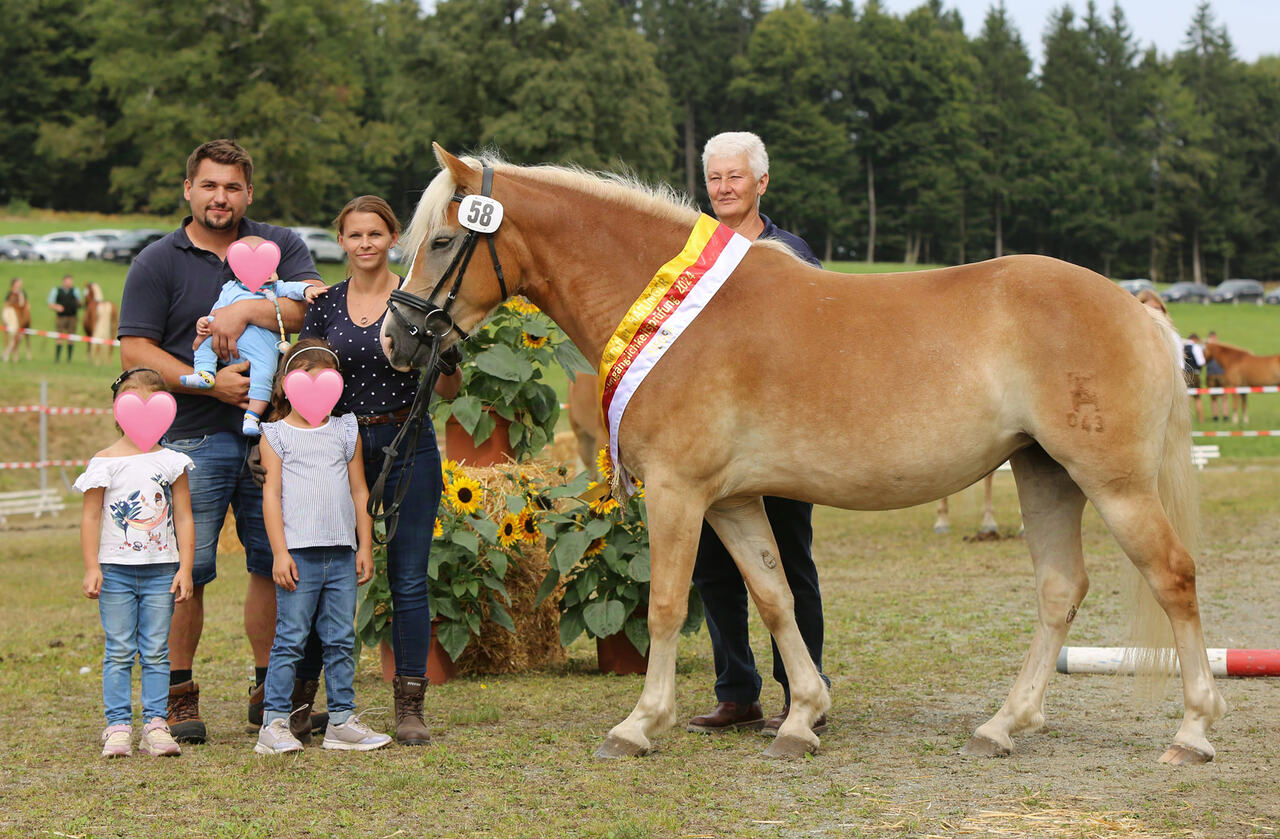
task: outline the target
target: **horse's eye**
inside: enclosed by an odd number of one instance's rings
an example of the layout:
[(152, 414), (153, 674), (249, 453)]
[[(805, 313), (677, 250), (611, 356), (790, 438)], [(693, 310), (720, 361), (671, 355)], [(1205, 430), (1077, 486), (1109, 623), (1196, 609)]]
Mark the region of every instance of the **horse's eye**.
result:
[(446, 247), (452, 242), (452, 237), (448, 236), (440, 236), (432, 241), (431, 246), (433, 250), (438, 250)]

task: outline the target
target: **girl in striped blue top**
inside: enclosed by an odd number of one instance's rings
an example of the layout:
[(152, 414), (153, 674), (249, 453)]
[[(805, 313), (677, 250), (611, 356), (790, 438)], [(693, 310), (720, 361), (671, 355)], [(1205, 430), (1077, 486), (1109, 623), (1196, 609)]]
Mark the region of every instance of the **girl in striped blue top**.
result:
[(255, 751), (260, 754), (281, 754), (302, 749), (302, 743), (290, 732), (289, 719), (296, 670), (313, 623), (322, 645), (329, 716), (323, 748), (365, 751), (389, 745), (391, 737), (371, 730), (354, 713), (354, 623), (357, 585), (373, 578), (372, 521), (366, 509), (368, 494), (355, 415), (327, 416), (315, 426), (290, 405), (282, 387), (285, 376), (299, 369), (314, 377), (324, 369), (338, 370), (338, 357), (322, 340), (304, 339), (290, 348), (280, 368), (273, 395), (274, 421), (262, 425), (261, 462), (267, 473), (263, 489), (263, 517), (274, 555), (273, 571), (277, 605), (276, 630), (265, 683), (264, 716)]

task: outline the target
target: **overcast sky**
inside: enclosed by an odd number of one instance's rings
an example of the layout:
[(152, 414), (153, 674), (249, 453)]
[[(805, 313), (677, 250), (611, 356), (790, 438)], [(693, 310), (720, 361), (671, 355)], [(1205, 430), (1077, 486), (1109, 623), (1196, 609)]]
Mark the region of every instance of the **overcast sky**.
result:
[[(1211, 6), (1217, 25), (1225, 25), (1237, 57), (1251, 63), (1262, 55), (1280, 54), (1280, 0), (1211, 0)], [(1200, 0), (1120, 0), (1120, 5), (1135, 39), (1142, 49), (1152, 43), (1163, 56), (1179, 50)], [(1080, 17), (1086, 7), (1086, 0), (1006, 0), (1004, 7), (1038, 67), (1042, 51), (1042, 40), (1050, 14), (1068, 3)], [(994, 0), (944, 0), (945, 8), (959, 10), (969, 37), (976, 37), (980, 32), (987, 12), (994, 4)], [(923, 4), (918, 0), (882, 0), (882, 6), (897, 14), (903, 14)], [(1097, 7), (1104, 17), (1109, 17), (1113, 0), (1097, 0)]]

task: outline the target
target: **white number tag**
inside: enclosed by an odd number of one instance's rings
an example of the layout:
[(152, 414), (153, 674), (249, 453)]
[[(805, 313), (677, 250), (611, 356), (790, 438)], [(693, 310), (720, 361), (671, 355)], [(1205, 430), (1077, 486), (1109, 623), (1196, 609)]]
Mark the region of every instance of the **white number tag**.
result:
[(473, 194), (465, 196), (460, 203), (458, 213), (459, 223), (467, 229), (482, 233), (491, 233), (497, 230), (503, 218), (503, 208), (501, 204), (492, 198)]

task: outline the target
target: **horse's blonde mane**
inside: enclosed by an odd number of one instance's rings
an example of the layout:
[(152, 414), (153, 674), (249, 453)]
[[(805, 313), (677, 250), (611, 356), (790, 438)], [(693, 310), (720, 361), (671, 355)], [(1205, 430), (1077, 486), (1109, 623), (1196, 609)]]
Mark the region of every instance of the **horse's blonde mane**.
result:
[[(525, 167), (509, 163), (493, 153), (483, 153), (478, 157), (461, 157), (471, 167), (491, 166), (496, 173), (512, 176), (526, 177), (532, 180), (577, 191), (651, 214), (661, 219), (693, 224), (699, 212), (690, 198), (664, 184), (644, 184), (635, 175), (606, 172), (592, 172), (577, 166), (564, 166), (545, 164)], [(433, 179), (421, 196), (404, 236), (404, 251), (412, 258), (422, 244), (437, 235), (444, 225), (448, 204), (457, 187), (451, 172), (446, 167)]]

